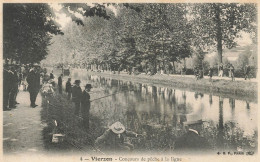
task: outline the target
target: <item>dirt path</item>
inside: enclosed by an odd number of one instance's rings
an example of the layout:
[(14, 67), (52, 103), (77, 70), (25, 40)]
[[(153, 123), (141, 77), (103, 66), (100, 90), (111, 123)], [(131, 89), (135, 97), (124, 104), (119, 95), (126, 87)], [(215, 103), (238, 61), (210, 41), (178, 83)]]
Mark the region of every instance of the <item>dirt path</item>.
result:
[(41, 105), (41, 96), (42, 95), (38, 94), (36, 102), (38, 106), (35, 108), (30, 108), (29, 92), (19, 91), (17, 98), (17, 102), (21, 103), (18, 104), (16, 109), (12, 109), (11, 111), (4, 111), (3, 114), (3, 150), (4, 154), (20, 155), (26, 153), (30, 154), (35, 153), (40, 154), (44, 152), (44, 148), (42, 136), (42, 131), (45, 126), (45, 124), (41, 122), (40, 112), (42, 108)]

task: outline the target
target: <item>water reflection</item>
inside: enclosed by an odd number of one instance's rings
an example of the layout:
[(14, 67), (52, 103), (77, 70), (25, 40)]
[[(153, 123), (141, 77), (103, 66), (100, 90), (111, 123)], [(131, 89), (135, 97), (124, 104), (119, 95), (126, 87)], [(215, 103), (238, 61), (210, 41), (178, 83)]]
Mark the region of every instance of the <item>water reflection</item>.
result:
[(167, 87), (162, 87), (139, 83), (135, 83), (96, 76), (84, 75), (76, 77), (81, 80), (83, 84), (90, 83), (94, 85), (93, 91), (97, 91), (104, 90), (99, 93), (95, 93), (91, 94), (91, 99), (98, 98), (107, 95), (116, 93), (109, 97), (98, 100), (92, 103), (91, 114), (98, 116), (102, 119), (105, 127), (118, 120), (125, 124), (128, 129), (141, 134), (146, 134), (146, 138), (138, 141), (132, 141), (135, 145), (136, 149), (153, 150), (166, 150), (173, 149), (174, 143), (177, 137), (181, 136), (184, 132), (184, 123), (188, 121), (200, 120), (204, 121), (201, 135), (206, 138), (212, 145), (215, 150), (232, 150), (244, 149), (255, 150), (257, 146), (257, 103), (233, 99), (234, 98), (224, 98), (220, 96), (215, 96), (211, 94), (205, 94), (197, 92), (186, 91)]

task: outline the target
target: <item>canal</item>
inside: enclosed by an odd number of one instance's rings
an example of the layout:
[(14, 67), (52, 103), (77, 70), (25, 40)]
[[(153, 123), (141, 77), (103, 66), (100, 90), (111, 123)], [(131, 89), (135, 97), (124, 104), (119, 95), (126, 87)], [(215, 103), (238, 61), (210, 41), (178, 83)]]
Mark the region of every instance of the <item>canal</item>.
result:
[[(87, 83), (92, 84), (93, 88), (91, 94), (91, 114), (101, 119), (105, 128), (114, 122), (119, 121), (125, 125), (127, 129), (144, 135), (144, 138), (131, 139), (137, 150), (156, 150), (164, 151), (173, 150), (176, 139), (184, 134), (186, 122), (202, 120), (200, 135), (208, 140), (214, 151), (257, 151), (257, 116), (258, 112), (257, 107), (257, 102), (219, 96), (184, 90), (171, 87), (156, 86), (152, 85), (119, 80), (95, 75), (89, 75), (76, 72), (72, 74), (72, 80), (80, 79), (82, 88)], [(101, 99), (97, 99), (104, 96), (109, 96)]]

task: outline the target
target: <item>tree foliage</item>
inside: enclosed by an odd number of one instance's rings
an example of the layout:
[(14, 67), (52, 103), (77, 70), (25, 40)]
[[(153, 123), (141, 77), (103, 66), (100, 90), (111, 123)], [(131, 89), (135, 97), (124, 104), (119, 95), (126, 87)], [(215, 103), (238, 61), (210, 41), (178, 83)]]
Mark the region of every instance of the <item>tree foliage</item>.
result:
[[(22, 63), (30, 63), (39, 62), (47, 56), (48, 52), (47, 48), (50, 44), (50, 42), (53, 36), (59, 34), (63, 35), (64, 33), (61, 31), (60, 26), (55, 20), (56, 15), (54, 11), (49, 4), (43, 3), (38, 4), (36, 3), (25, 3), (21, 4), (17, 3), (14, 4), (10, 3), (5, 3), (3, 6), (3, 41), (4, 59), (8, 59), (15, 60)], [(61, 11), (71, 17), (73, 21), (79, 24), (83, 25), (82, 21), (75, 16), (72, 12), (79, 12), (78, 8), (82, 8), (81, 14), (86, 17), (97, 15), (106, 19), (109, 19), (109, 17), (106, 13), (103, 5), (97, 4), (91, 7), (86, 4), (74, 4), (69, 3), (65, 4), (60, 4), (63, 6)]]
[(246, 3), (201, 3), (191, 5), (191, 17), (193, 25), (193, 30), (195, 37), (193, 42), (195, 46), (204, 49), (206, 49), (213, 46), (217, 49), (219, 57), (219, 62), (222, 63), (222, 52), (223, 48), (232, 48), (236, 46), (235, 38), (239, 36), (240, 31), (250, 32), (252, 34), (252, 38), (256, 41), (256, 32), (257, 26), (256, 28), (257, 11), (256, 4)]

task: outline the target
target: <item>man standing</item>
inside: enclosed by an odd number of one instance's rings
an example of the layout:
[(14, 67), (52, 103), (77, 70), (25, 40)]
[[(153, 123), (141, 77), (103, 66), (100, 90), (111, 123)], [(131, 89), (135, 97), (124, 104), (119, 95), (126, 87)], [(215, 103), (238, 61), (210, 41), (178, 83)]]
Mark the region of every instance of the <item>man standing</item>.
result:
[(235, 79), (234, 74), (234, 70), (235, 70), (233, 65), (231, 63), (229, 68), (230, 72), (230, 76), (233, 82)]
[(75, 84), (72, 88), (72, 102), (76, 103), (75, 104), (75, 110), (74, 114), (77, 115), (79, 115), (80, 105), (82, 93), (82, 91), (80, 87), (80, 85), (81, 81), (79, 80), (75, 80)]
[(63, 74), (61, 74), (58, 78), (58, 89), (60, 94), (62, 94), (62, 80)]
[(72, 87), (71, 82), (71, 78), (68, 78), (68, 81), (66, 83), (66, 87), (65, 91), (67, 92), (68, 98), (66, 99), (70, 100), (71, 98), (72, 89), (71, 85)]
[(3, 76), (3, 110), (5, 111), (9, 111), (12, 109), (8, 108), (8, 106), (9, 96), (12, 88), (10, 83), (11, 79), (11, 73), (8, 68), (8, 65), (6, 64), (4, 65)]
[(89, 93), (92, 87), (91, 84), (86, 84), (85, 89), (82, 94), (81, 103), (81, 111), (83, 119), (83, 123), (86, 130), (89, 130), (89, 119), (90, 103), (90, 97)]
[(245, 76), (245, 81), (248, 77), (249, 81), (250, 79), (249, 75), (250, 71), (250, 66), (248, 65), (246, 65), (244, 70)]
[(39, 105), (37, 105), (35, 104), (36, 98), (40, 88), (40, 76), (37, 71), (35, 67), (33, 67), (30, 71), (27, 78), (28, 86), (28, 90), (30, 94), (31, 107), (34, 108)]
[(223, 64), (220, 64), (219, 69), (219, 75), (217, 76), (222, 77), (223, 77), (223, 71), (224, 73), (223, 69), (224, 70)]
[(11, 84), (11, 90), (9, 98), (9, 108), (16, 108), (15, 104), (16, 105), (17, 104), (16, 99), (16, 98), (18, 91), (18, 84), (19, 80), (17, 72), (15, 66), (12, 66), (11, 71), (11, 78), (9, 84)]

